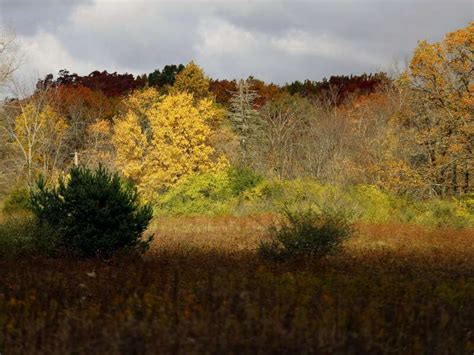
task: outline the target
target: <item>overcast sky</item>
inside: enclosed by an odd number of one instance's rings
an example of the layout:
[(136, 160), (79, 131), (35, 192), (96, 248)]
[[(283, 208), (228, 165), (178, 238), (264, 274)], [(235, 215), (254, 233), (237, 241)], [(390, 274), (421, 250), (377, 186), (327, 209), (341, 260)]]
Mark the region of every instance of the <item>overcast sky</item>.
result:
[(336, 74), (356, 74), (388, 69), (395, 60), (405, 60), (420, 39), (440, 40), (445, 33), (464, 27), (474, 18), (474, 0), (308, 0), (256, 1), (246, 0), (171, 0), (167, 1), (135, 0), (0, 0), (0, 25), (7, 24), (15, 28), (24, 56), (22, 72), (41, 76), (50, 72), (55, 74), (62, 68), (82, 74), (97, 70), (139, 73), (150, 72), (167, 64), (184, 63), (194, 60), (203, 67), (208, 75), (219, 78), (239, 78), (251, 75), (269, 81), (280, 83), (308, 78), (316, 80)]

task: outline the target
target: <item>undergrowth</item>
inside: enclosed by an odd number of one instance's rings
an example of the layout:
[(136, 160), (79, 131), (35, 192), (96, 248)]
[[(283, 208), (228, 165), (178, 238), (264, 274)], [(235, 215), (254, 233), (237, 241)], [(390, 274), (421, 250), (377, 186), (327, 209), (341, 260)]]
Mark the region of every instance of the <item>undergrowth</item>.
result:
[(412, 223), (434, 228), (466, 228), (474, 226), (474, 196), (468, 194), (461, 198), (420, 200), (414, 200), (407, 197), (391, 195), (374, 186), (366, 185), (343, 187), (321, 184), (316, 181), (300, 179), (292, 180), (271, 180), (252, 175), (248, 172), (232, 170), (213, 172), (191, 176), (160, 196), (155, 206), (155, 214), (163, 216), (199, 216), (248, 215), (266, 213), (277, 213), (284, 205), (294, 209), (306, 208), (310, 204), (336, 209), (343, 207), (351, 213), (353, 220), (374, 223)]

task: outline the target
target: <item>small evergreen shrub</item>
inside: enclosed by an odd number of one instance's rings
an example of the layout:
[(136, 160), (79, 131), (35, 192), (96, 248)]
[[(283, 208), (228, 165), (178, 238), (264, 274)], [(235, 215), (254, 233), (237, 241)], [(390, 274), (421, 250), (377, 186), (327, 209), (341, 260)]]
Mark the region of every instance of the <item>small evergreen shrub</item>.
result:
[(47, 225), (57, 231), (59, 238), (59, 246), (76, 255), (84, 257), (103, 256), (109, 256), (124, 248), (143, 251), (148, 245), (150, 240), (146, 241), (141, 238), (152, 216), (152, 208), (148, 205), (141, 206), (137, 189), (121, 180), (117, 173), (111, 174), (103, 167), (93, 170), (83, 167), (75, 167), (70, 170), (68, 179), (59, 179), (58, 187), (48, 188), (42, 178), (37, 181), (37, 190), (32, 193), (31, 200), (32, 209), (40, 224)]
[(349, 218), (345, 213), (327, 209), (319, 211), (310, 208), (293, 212), (288, 209), (284, 209), (282, 221), (278, 224), (274, 224), (269, 229), (271, 240), (262, 242), (259, 247), (259, 254), (263, 257), (275, 260), (284, 260), (297, 257), (303, 257), (312, 259), (319, 258), (338, 251), (341, 247), (343, 242), (354, 234), (354, 228)]

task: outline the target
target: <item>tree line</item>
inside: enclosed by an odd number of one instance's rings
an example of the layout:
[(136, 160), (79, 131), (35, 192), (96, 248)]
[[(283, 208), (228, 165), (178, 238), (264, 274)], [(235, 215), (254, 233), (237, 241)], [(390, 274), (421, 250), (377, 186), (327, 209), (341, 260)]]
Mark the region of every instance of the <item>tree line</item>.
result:
[[(169, 65), (160, 70), (137, 76), (95, 71), (85, 77), (62, 70), (56, 78), (51, 74), (38, 81), (34, 94), (23, 95), (18, 85), (15, 95), (3, 101), (0, 111), (0, 191), (6, 193), (13, 187), (30, 186), (40, 173), (50, 182), (72, 165), (75, 154), (82, 165), (104, 164), (136, 182), (144, 196), (151, 201), (159, 194), (171, 188), (190, 175), (231, 166), (244, 166), (266, 176), (282, 179), (311, 178), (326, 183), (345, 185), (370, 184), (391, 192), (418, 198), (458, 196), (473, 192), (473, 113), (474, 23), (466, 27), (447, 34), (442, 41), (434, 43), (420, 41), (406, 69), (393, 78), (383, 73), (330, 77), (319, 82), (308, 81), (277, 85), (250, 77), (244, 80), (219, 80), (209, 78), (197, 64)], [(0, 79), (4, 84), (15, 69), (10, 38), (0, 42)]]

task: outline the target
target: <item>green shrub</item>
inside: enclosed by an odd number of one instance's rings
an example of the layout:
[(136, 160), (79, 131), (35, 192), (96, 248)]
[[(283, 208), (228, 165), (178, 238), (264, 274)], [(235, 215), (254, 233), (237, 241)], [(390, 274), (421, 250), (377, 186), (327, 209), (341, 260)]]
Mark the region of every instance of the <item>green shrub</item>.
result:
[(413, 221), (416, 223), (425, 225), (436, 228), (450, 227), (457, 228), (465, 228), (474, 226), (474, 215), (468, 206), (463, 201), (451, 200), (443, 200), (436, 199), (432, 200), (424, 201), (415, 205), (417, 210), (417, 214)]
[(236, 206), (246, 198), (246, 192), (255, 188), (264, 178), (249, 169), (238, 167), (232, 167), (226, 170), (222, 170), (214, 171), (192, 175), (183, 180), (160, 196), (157, 201), (157, 213), (176, 215), (218, 215), (235, 212)]
[(293, 206), (294, 209), (303, 209), (308, 207), (308, 205), (313, 205), (320, 206), (319, 209), (323, 208), (332, 209), (340, 209), (343, 207), (347, 209), (347, 204), (341, 204), (343, 197), (342, 193), (338, 187), (331, 185), (324, 185), (315, 180), (309, 179), (296, 179), (292, 180), (287, 180), (283, 182), (284, 189), (283, 206)]
[(266, 203), (274, 204), (277, 201), (283, 201), (285, 196), (285, 190), (283, 185), (281, 181), (275, 180), (263, 180), (253, 188), (245, 191), (243, 195), (244, 199), (255, 204)]
[(192, 175), (182, 181), (158, 198), (157, 205), (158, 211), (162, 213), (176, 215), (218, 215), (229, 211), (229, 203), (233, 196), (228, 175), (226, 171), (219, 171), (215, 172), (209, 172), (200, 174)]
[(461, 206), (467, 210), (467, 212), (471, 214), (472, 215), (474, 215), (474, 192), (472, 192), (467, 194), (466, 194), (460, 198), (459, 202)]
[(242, 194), (246, 191), (256, 187), (260, 183), (263, 181), (263, 177), (252, 170), (248, 168), (242, 167), (231, 167), (228, 171), (229, 182), (231, 191), (234, 196), (238, 196)]
[(7, 214), (11, 214), (22, 211), (28, 211), (30, 208), (30, 196), (29, 192), (27, 188), (15, 188), (8, 194), (4, 202), (2, 211)]
[(283, 260), (296, 257), (319, 258), (338, 251), (345, 240), (353, 235), (354, 229), (349, 218), (344, 212), (326, 209), (319, 211), (310, 208), (305, 210), (293, 212), (288, 209), (283, 210), (283, 217), (280, 223), (272, 225), (269, 230), (271, 238), (271, 241), (263, 241), (259, 247), (259, 254), (266, 258), (277, 260)]
[(374, 223), (382, 223), (396, 220), (399, 218), (397, 209), (394, 207), (395, 201), (394, 197), (372, 185), (358, 185), (349, 189), (344, 199), (347, 205), (350, 205), (355, 214), (356, 218), (363, 221)]
[(46, 225), (42, 225), (38, 224), (36, 218), (30, 214), (23, 213), (21, 214), (10, 215), (0, 223), (0, 258), (16, 258), (22, 256), (53, 256), (57, 249), (58, 236), (56, 231)]
[(411, 223), (434, 227), (454, 227), (461, 228), (474, 226), (474, 195), (467, 195), (457, 200), (437, 200), (417, 201), (405, 196), (392, 195), (372, 185), (362, 185), (347, 187), (323, 184), (313, 179), (295, 179), (289, 180), (265, 179), (252, 171), (244, 168), (232, 167), (227, 171), (223, 170), (190, 176), (160, 196), (156, 207), (158, 213), (176, 215), (217, 215), (230, 214), (237, 215), (273, 213), (286, 206), (294, 210), (303, 209), (309, 206), (322, 206), (318, 208), (350, 211), (351, 219), (371, 223)]
[(32, 193), (31, 203), (33, 211), (41, 225), (48, 225), (59, 233), (59, 245), (68, 251), (83, 257), (102, 256), (109, 256), (124, 248), (143, 251), (148, 245), (149, 241), (143, 241), (142, 236), (152, 216), (152, 208), (148, 205), (140, 206), (138, 193), (135, 187), (122, 181), (117, 174), (111, 174), (103, 167), (93, 170), (82, 167), (75, 167), (70, 170), (67, 180), (60, 179), (57, 187), (48, 188), (41, 178), (37, 183), (37, 190)]

